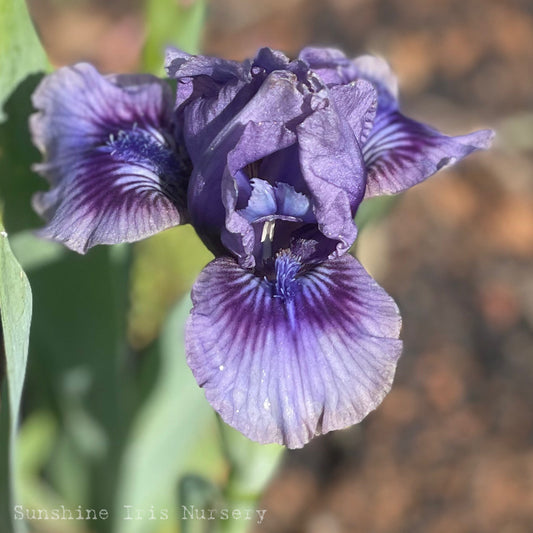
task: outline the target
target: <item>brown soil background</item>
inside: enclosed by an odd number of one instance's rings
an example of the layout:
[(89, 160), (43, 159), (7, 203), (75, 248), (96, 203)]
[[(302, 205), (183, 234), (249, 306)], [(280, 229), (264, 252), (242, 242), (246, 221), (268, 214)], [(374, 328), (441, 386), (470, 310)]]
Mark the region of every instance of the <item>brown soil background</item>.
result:
[[(380, 408), (358, 426), (317, 439), (302, 450), (289, 452), (260, 507), (268, 510), (264, 524), (256, 530), (265, 533), (525, 533), (533, 531), (533, 4), (529, 1), (502, 0), (278, 0), (261, 3), (239, 0), (213, 0), (210, 8), (204, 51), (237, 59), (252, 55), (259, 46), (270, 45), (294, 54), (306, 44), (335, 45), (354, 55), (370, 51), (387, 57), (400, 77), (404, 112), (450, 133), (465, 133), (477, 127), (494, 127), (498, 134), (494, 149), (474, 156), (403, 195), (389, 217), (366, 230), (358, 248), (364, 264), (396, 299), (403, 314), (405, 347), (393, 389)], [(103, 71), (135, 71), (142, 43), (143, 26), (139, 2), (32, 0), (30, 4), (50, 55), (58, 66), (83, 59), (92, 61)]]

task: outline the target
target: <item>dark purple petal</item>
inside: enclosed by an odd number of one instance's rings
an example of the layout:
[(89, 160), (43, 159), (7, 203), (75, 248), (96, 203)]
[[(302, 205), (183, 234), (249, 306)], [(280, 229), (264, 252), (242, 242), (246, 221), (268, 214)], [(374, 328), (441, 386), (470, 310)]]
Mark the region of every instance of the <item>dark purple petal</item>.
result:
[(331, 260), (298, 274), (298, 265), (290, 255), (280, 255), (276, 261), (276, 282), (270, 282), (241, 268), (230, 258), (217, 258), (204, 269), (193, 288), (193, 308), (187, 324), (186, 337), (187, 359), (197, 381), (204, 389), (208, 400), (226, 422), (254, 440), (264, 443), (277, 442), (293, 448), (301, 447), (314, 436), (349, 426), (360, 421), (379, 404), (390, 389), (401, 347), (398, 339), (401, 323), (396, 304), (372, 279), (355, 259), (348, 255)]
[[(191, 180), (188, 197), (192, 220), (199, 234), (208, 242), (212, 235), (224, 228), (238, 237), (248, 229), (241, 226), (242, 221), (248, 224), (244, 218), (232, 218), (237, 206), (239, 191), (236, 181), (237, 174), (246, 166), (269, 154), (287, 147), (296, 142), (296, 135), (285, 127), (286, 122), (299, 116), (302, 112), (303, 97), (294, 82), (295, 76), (288, 72), (275, 72), (268, 77), (256, 94), (241, 111), (232, 116), (202, 155), (193, 160), (195, 167)], [(238, 254), (231, 246), (230, 250)]]
[(378, 95), (378, 106), (380, 111), (397, 109), (398, 85), (396, 77), (385, 60), (379, 57), (368, 55), (359, 56), (353, 60), (346, 57), (344, 53), (337, 49), (308, 47), (302, 50), (299, 57), (307, 63), (321, 78), (330, 88), (341, 85), (345, 85), (357, 80), (365, 80), (371, 82), (376, 88)]
[(210, 80), (221, 85), (235, 78), (245, 78), (247, 70), (249, 72), (249, 63), (243, 63), (214, 57), (199, 55), (192, 55), (175, 48), (169, 48), (166, 52), (165, 67), (169, 77), (185, 82), (187, 78), (204, 77), (206, 82)]
[(356, 238), (357, 230), (353, 222), (352, 213), (363, 197), (366, 180), (361, 151), (350, 125), (342, 119), (333, 107), (329, 106), (314, 113), (305, 119), (297, 128), (301, 170), (312, 199), (313, 208), (320, 232), (327, 238), (338, 242), (335, 254), (341, 254), (348, 250)]
[[(246, 183), (242, 184), (239, 179), (242, 175), (242, 169), (249, 164), (262, 158), (277, 150), (282, 150), (295, 142), (296, 136), (285, 127), (282, 122), (274, 122), (263, 121), (259, 122), (249, 122), (245, 127), (236, 145), (227, 155), (227, 164), (224, 168), (224, 156), (217, 162), (220, 166), (219, 172), (223, 174), (220, 193), (212, 193), (221, 195), (223, 210), (221, 214), (225, 220), (221, 235), (222, 241), (226, 249), (230, 251), (238, 257), (243, 267), (252, 268), (255, 264), (253, 253), (257, 243), (256, 230), (238, 208), (239, 195), (246, 191)], [(213, 219), (215, 210), (210, 213), (200, 213), (204, 219)], [(215, 179), (209, 184), (211, 189), (216, 190), (217, 183)], [(191, 206), (201, 206), (200, 202), (195, 204), (191, 199)], [(215, 175), (213, 168), (209, 168), (210, 175)], [(216, 204), (211, 200), (211, 207)], [(244, 204), (248, 205), (249, 197)], [(242, 177), (246, 181), (250, 178)], [(213, 160), (213, 165), (218, 164)]]
[(478, 149), (487, 149), (494, 134), (491, 130), (481, 130), (467, 135), (452, 137), (446, 136), (424, 124), (412, 120), (395, 111), (395, 112), (378, 114), (376, 121), (368, 139), (363, 148), (365, 164), (368, 170), (366, 197), (398, 193), (424, 180), (439, 170), (458, 161), (470, 153)]
[(360, 147), (365, 142), (372, 128), (377, 108), (377, 97), (376, 92), (371, 83), (362, 80), (345, 85), (341, 85), (333, 87), (329, 90), (330, 97), (337, 109), (339, 116), (348, 121), (357, 140)]
[(177, 90), (176, 103), (178, 115), (182, 116), (186, 126), (183, 133), (189, 154), (194, 159), (202, 156), (203, 152), (223, 126), (252, 98), (260, 85), (253, 83), (251, 77), (251, 60), (241, 63), (208, 56), (192, 55), (172, 48), (167, 50), (165, 65), (169, 77), (177, 80)]
[(73, 250), (83, 253), (96, 244), (110, 244), (135, 241), (182, 222), (185, 215), (185, 193), (190, 170), (188, 159), (175, 142), (172, 116), (173, 102), (170, 90), (165, 82), (148, 75), (101, 76), (90, 64), (80, 64), (64, 68), (45, 78), (34, 94), (33, 101), (39, 112), (31, 117), (31, 128), (34, 141), (43, 153), (45, 162), (34, 166), (52, 185), (51, 191), (36, 193), (33, 207), (50, 223), (40, 232), (43, 236), (61, 241)]
[(303, 82), (311, 91), (320, 90), (323, 86), (319, 80), (310, 79), (310, 72), (307, 63), (298, 59), (291, 61), (285, 54), (280, 51), (272, 49), (268, 47), (264, 47), (259, 50), (252, 63), (252, 73), (258, 74), (262, 71), (267, 74), (276, 71), (286, 70), (296, 75), (299, 81)]
[(188, 100), (196, 100), (200, 98), (210, 98), (217, 97), (220, 90), (228, 84), (233, 85), (238, 81), (247, 81), (250, 76), (250, 67), (249, 62), (241, 63), (208, 56), (188, 54), (178, 49), (170, 48), (166, 51), (165, 67), (169, 77), (178, 80), (176, 106), (181, 106)]
[(263, 69), (269, 73), (278, 70), (286, 70), (290, 63), (289, 59), (283, 52), (266, 47), (262, 47), (257, 53), (253, 61), (252, 68), (257, 67)]

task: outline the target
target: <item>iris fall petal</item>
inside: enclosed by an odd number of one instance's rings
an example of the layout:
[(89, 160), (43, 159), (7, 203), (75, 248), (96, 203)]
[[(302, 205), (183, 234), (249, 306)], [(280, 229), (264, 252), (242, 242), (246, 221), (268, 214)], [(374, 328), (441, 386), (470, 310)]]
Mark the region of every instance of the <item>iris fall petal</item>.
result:
[(188, 321), (186, 338), (188, 363), (209, 401), (225, 421), (252, 439), (263, 443), (276, 442), (294, 448), (301, 447), (314, 436), (357, 423), (379, 404), (390, 388), (402, 344), (398, 339), (401, 322), (395, 303), (372, 279), (353, 257), (345, 255), (298, 273), (299, 265), (289, 258), (285, 264), (279, 257), (276, 264), (277, 280), (269, 281), (241, 268), (230, 258), (217, 258), (205, 268), (192, 289), (193, 309)]
[(110, 244), (135, 241), (182, 222), (185, 217), (185, 194), (190, 168), (187, 158), (175, 141), (172, 114), (173, 100), (167, 83), (147, 75), (102, 77), (92, 65), (82, 63), (71, 67), (65, 67), (46, 77), (33, 95), (33, 102), (38, 111), (31, 119), (30, 124), (34, 142), (44, 155), (44, 162), (35, 167), (51, 184), (50, 191), (37, 193), (33, 200), (34, 207), (49, 223), (39, 232), (42, 236), (58, 240), (74, 250), (83, 253), (96, 244)]

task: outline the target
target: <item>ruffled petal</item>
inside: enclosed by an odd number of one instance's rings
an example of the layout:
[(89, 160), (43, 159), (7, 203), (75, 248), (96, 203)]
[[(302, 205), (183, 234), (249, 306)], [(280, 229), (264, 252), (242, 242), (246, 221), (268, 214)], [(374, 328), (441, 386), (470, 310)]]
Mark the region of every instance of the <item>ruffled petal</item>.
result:
[(310, 202), (308, 197), (301, 193), (296, 192), (294, 188), (286, 183), (280, 182), (275, 186), (274, 190), (277, 206), (277, 214), (283, 217), (292, 217), (303, 221), (304, 222), (314, 222), (314, 217), (312, 213)]
[(351, 60), (342, 51), (331, 48), (323, 48), (307, 47), (302, 50), (299, 57), (309, 65), (329, 87), (348, 84), (356, 80), (365, 80), (372, 83), (376, 88), (378, 95), (378, 105), (380, 111), (396, 109), (398, 97), (398, 84), (397, 79), (387, 62), (382, 58), (370, 55), (364, 55)]
[(33, 202), (35, 210), (49, 222), (40, 232), (42, 236), (60, 241), (75, 251), (83, 253), (96, 244), (110, 244), (135, 241), (182, 222), (186, 217), (186, 190), (190, 169), (188, 158), (180, 146), (176, 146), (172, 116), (173, 102), (170, 90), (165, 82), (148, 75), (101, 76), (92, 65), (80, 64), (64, 68), (45, 78), (34, 94), (33, 101), (39, 112), (32, 116), (30, 124), (34, 142), (43, 153), (45, 161), (34, 168), (52, 184), (50, 191), (37, 193)]
[(329, 106), (314, 113), (305, 119), (297, 128), (301, 168), (304, 179), (313, 200), (313, 208), (320, 232), (326, 237), (338, 243), (334, 254), (340, 255), (348, 250), (357, 237), (357, 230), (353, 220), (353, 213), (363, 197), (366, 181), (365, 171), (361, 151), (350, 125), (341, 118), (334, 107)]
[(276, 442), (294, 448), (301, 447), (314, 436), (357, 423), (378, 406), (390, 388), (402, 344), (398, 339), (401, 323), (396, 304), (374, 281), (353, 257), (345, 255), (298, 273), (298, 265), (282, 257), (276, 263), (277, 282), (271, 282), (242, 269), (230, 258), (219, 258), (209, 264), (200, 275), (193, 289), (193, 307), (186, 329), (187, 360), (197, 381), (204, 389), (208, 400), (226, 422), (253, 440), (263, 443)]
[[(221, 86), (232, 79), (245, 78), (249, 69), (249, 63), (243, 62), (244, 63), (219, 58), (201, 55), (192, 55), (175, 48), (168, 48), (166, 52), (165, 65), (166, 71), (170, 78), (178, 79), (184, 84), (196, 77), (205, 77), (203, 85), (201, 85), (196, 88), (204, 91), (197, 96), (204, 96), (207, 92), (213, 88), (208, 82), (210, 81)], [(182, 104), (181, 100), (178, 100), (177, 105)]]
[(374, 126), (367, 141), (363, 147), (364, 160), (368, 171), (366, 197), (398, 193), (424, 180), (439, 170), (458, 161), (475, 150), (488, 148), (493, 136), (492, 130), (482, 130), (463, 136), (449, 137), (426, 125), (407, 118), (397, 111), (378, 114)]
[(291, 61), (283, 52), (266, 47), (259, 50), (252, 63), (252, 72), (259, 74), (261, 70), (265, 73), (271, 73), (275, 71), (287, 70), (295, 74), (299, 81), (306, 85), (310, 90), (315, 91), (321, 90), (322, 86), (319, 80), (311, 80), (307, 63), (299, 59)]
[(248, 222), (251, 222), (276, 213), (277, 206), (274, 188), (271, 184), (264, 180), (257, 178), (251, 179), (252, 192), (246, 208), (239, 211), (245, 217)]
[[(209, 174), (213, 173), (213, 167), (217, 164), (221, 167), (219, 171), (223, 174), (221, 186), (222, 204), (224, 208), (223, 215), (225, 220), (221, 235), (224, 246), (239, 258), (243, 267), (250, 268), (256, 264), (253, 253), (257, 245), (257, 231), (243, 214), (237, 208), (239, 196), (247, 183), (241, 184), (239, 178), (244, 167), (278, 150), (282, 151), (293, 144), (296, 139), (295, 134), (287, 129), (282, 122), (276, 121), (252, 121), (245, 126), (235, 147), (224, 156), (217, 160), (213, 159)], [(198, 213), (206, 219), (214, 217), (215, 213), (213, 208), (209, 213)], [(217, 186), (216, 179), (203, 187), (210, 186), (213, 190)], [(232, 137), (225, 137), (224, 143), (228, 142)], [(242, 180), (247, 182), (250, 188), (249, 177)], [(191, 205), (202, 205), (191, 200)], [(227, 167), (222, 166), (227, 160)], [(218, 148), (223, 149), (224, 144)], [(197, 183), (194, 178), (193, 185)]]
[(168, 48), (166, 52), (165, 68), (169, 77), (178, 80), (176, 103), (177, 107), (181, 106), (188, 100), (192, 101), (201, 98), (211, 98), (216, 97), (221, 89), (227, 84), (233, 85), (236, 81), (244, 81), (249, 79), (249, 62), (238, 62), (214, 57), (199, 55), (192, 55), (175, 48)]
[[(265, 80), (256, 94), (247, 104), (226, 123), (202, 156), (193, 160), (195, 167), (191, 180), (188, 195), (188, 202), (193, 224), (206, 243), (216, 252), (212, 243), (223, 227), (237, 239), (249, 230), (247, 221), (242, 217), (234, 216), (239, 192), (235, 179), (238, 172), (248, 165), (272, 153), (285, 148), (296, 142), (296, 135), (285, 126), (286, 122), (299, 117), (302, 113), (303, 97), (295, 82), (295, 76), (289, 72), (274, 72)], [(236, 247), (228, 242), (229, 250), (240, 255)]]
[(253, 222), (272, 217), (279, 218), (286, 220), (299, 220), (312, 223), (313, 219), (309, 199), (303, 194), (296, 192), (292, 186), (282, 182), (277, 183), (274, 186), (264, 180), (257, 178), (251, 179), (252, 191), (250, 198), (246, 207), (239, 211), (249, 222)]
[(192, 159), (202, 157), (203, 152), (223, 126), (237, 114), (258, 89), (258, 83), (251, 83), (251, 61), (239, 62), (201, 55), (192, 55), (170, 47), (167, 51), (165, 65), (169, 77), (177, 80), (176, 106), (178, 115), (182, 116), (185, 125), (183, 133), (188, 151)]

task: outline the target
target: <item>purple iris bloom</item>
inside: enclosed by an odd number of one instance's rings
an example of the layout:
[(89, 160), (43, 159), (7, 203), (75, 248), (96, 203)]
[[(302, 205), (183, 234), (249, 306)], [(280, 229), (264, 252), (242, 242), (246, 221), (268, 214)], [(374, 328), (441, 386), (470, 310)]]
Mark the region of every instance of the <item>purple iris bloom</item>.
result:
[(33, 208), (49, 222), (40, 232), (43, 237), (58, 240), (77, 252), (84, 253), (94, 245), (136, 241), (178, 224), (186, 220), (186, 193), (191, 164), (179, 141), (179, 130), (173, 114), (174, 97), (167, 83), (149, 75), (132, 75), (102, 76), (89, 64), (80, 63), (74, 66), (62, 68), (44, 79), (33, 95), (33, 104), (39, 112), (32, 116), (30, 123), (34, 143), (44, 155), (44, 162), (35, 166), (36, 170), (50, 182), (51, 190), (34, 195)]
[(357, 423), (380, 403), (390, 388), (401, 349), (399, 312), (393, 300), (373, 281), (356, 259), (346, 253), (357, 236), (353, 218), (364, 197), (404, 190), (474, 150), (487, 147), (493, 132), (484, 131), (453, 138), (403, 116), (398, 110), (396, 80), (383, 60), (367, 56), (352, 61), (336, 50), (307, 48), (292, 62), (280, 52), (264, 48), (254, 59), (239, 63), (169, 51), (167, 58), (167, 74), (178, 80), (177, 113), (184, 118), (184, 140), (194, 166), (188, 191), (188, 206), (194, 227), (217, 258), (204, 269), (192, 290), (193, 308), (187, 326), (187, 355), (189, 366), (210, 402), (226, 422), (254, 440), (301, 447), (314, 436)]
[(136, 240), (178, 223), (190, 221), (216, 258), (200, 274), (192, 293), (193, 306), (186, 330), (186, 358), (198, 383), (222, 419), (255, 441), (300, 447), (317, 435), (357, 423), (378, 406), (390, 388), (403, 344), (399, 339), (401, 320), (396, 304), (348, 252), (358, 233), (353, 218), (364, 197), (401, 192), (476, 149), (487, 147), (493, 132), (483, 131), (453, 138), (403, 116), (398, 109), (396, 80), (384, 61), (368, 56), (351, 61), (337, 50), (306, 48), (294, 62), (279, 52), (264, 47), (252, 60), (236, 62), (170, 50), (167, 57), (167, 73), (178, 82), (175, 108), (166, 83), (151, 77), (103, 77), (87, 64), (61, 70), (44, 80), (33, 99), (40, 112), (31, 120), (34, 139), (46, 157), (38, 169), (52, 183), (51, 191), (36, 196), (35, 208), (50, 221), (42, 233), (82, 252), (96, 244)]

